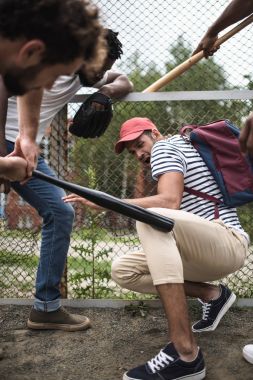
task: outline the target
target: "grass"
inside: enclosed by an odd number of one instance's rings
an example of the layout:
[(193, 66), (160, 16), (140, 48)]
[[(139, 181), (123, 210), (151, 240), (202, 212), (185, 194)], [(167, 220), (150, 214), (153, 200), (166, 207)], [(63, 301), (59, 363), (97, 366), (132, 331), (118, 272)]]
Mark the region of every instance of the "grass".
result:
[[(6, 227), (5, 229), (4, 227), (4, 237), (6, 238), (21, 239), (28, 238), (35, 241), (38, 241), (40, 237), (40, 233), (38, 232), (31, 231), (30, 229), (21, 229), (23, 230), (17, 229), (10, 229)], [(1, 235), (3, 235), (3, 232), (1, 232)]]
[[(111, 263), (107, 260), (102, 260), (96, 261), (93, 269), (93, 262), (79, 257), (68, 257), (68, 261), (69, 293), (72, 298), (92, 298), (92, 290), (93, 286), (92, 282), (93, 270), (95, 273), (95, 298), (125, 299), (130, 300), (136, 300), (140, 299), (140, 294), (129, 291), (124, 291), (113, 284), (112, 286), (110, 278)], [(34, 286), (36, 272), (39, 258), (34, 253), (30, 254), (18, 254), (2, 250), (0, 252), (0, 297), (31, 297)], [(157, 298), (153, 295), (146, 295), (142, 294), (141, 299), (152, 299)], [(19, 277), (23, 276), (22, 281)]]
[[(68, 280), (69, 294), (74, 298), (82, 298), (83, 295), (92, 298), (89, 292), (84, 289), (87, 287), (93, 288), (93, 295), (95, 290), (96, 298), (107, 298), (136, 300), (140, 299), (140, 295), (134, 292), (124, 291), (111, 282), (110, 274), (111, 266), (111, 261), (108, 257), (101, 255), (99, 259), (97, 255), (93, 261), (92, 254), (84, 257), (78, 256), (76, 257), (68, 256)], [(17, 297), (15, 296), (23, 297), (30, 296), (34, 286), (35, 277), (39, 259), (35, 252), (27, 253), (22, 253), (10, 252), (3, 248), (0, 252), (0, 297)], [(223, 280), (236, 293), (238, 297), (245, 298), (253, 298), (253, 280), (251, 275), (252, 267), (248, 267), (249, 262), (240, 272), (229, 276)], [(156, 296), (148, 295), (141, 295), (141, 299), (154, 299)]]
[[(99, 228), (99, 232), (98, 233), (97, 238), (99, 241), (108, 242), (120, 243), (129, 244), (127, 245), (132, 244), (136, 245), (139, 244), (139, 240), (137, 236), (133, 235), (135, 234), (128, 231), (127, 230), (128, 234), (123, 234), (123, 230), (119, 232), (113, 232), (113, 234), (109, 231), (104, 228)], [(91, 230), (86, 227), (78, 229), (79, 230), (75, 229), (72, 234), (72, 240), (84, 240), (91, 235)], [(120, 232), (122, 233), (121, 236), (120, 234), (119, 236)]]
[(18, 254), (4, 250), (0, 250), (0, 265), (3, 266), (17, 266), (21, 269), (26, 270), (32, 269), (32, 270), (36, 269), (38, 265), (39, 259), (34, 253), (30, 254), (25, 253), (23, 254)]

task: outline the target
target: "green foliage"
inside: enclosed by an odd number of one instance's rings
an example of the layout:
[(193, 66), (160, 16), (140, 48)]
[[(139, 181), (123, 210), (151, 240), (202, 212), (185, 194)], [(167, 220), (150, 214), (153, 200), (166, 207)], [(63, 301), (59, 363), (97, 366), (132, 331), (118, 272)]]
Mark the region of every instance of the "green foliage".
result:
[[(69, 272), (69, 279), (72, 286), (72, 290), (75, 296), (79, 298), (85, 297), (86, 298), (106, 298), (113, 294), (113, 290), (109, 288), (109, 282), (111, 278), (110, 273), (110, 262), (109, 255), (113, 250), (110, 248), (99, 248), (98, 244), (100, 240), (99, 220), (101, 216), (91, 210), (87, 210), (87, 222), (88, 230), (82, 230), (81, 236), (81, 242), (73, 247), (74, 251), (78, 254), (78, 261), (76, 261), (77, 267), (73, 267)], [(96, 172), (93, 166), (89, 166), (86, 172), (89, 187), (96, 188), (97, 181)]]
[[(17, 254), (13, 252), (1, 249), (0, 254), (0, 297), (5, 298), (7, 293), (12, 292), (23, 294), (22, 297), (29, 297), (31, 294), (31, 289), (33, 289), (34, 283), (34, 278), (38, 264), (39, 258), (33, 253), (21, 253)], [(22, 281), (19, 280), (22, 278)]]
[(0, 266), (8, 265), (9, 266), (16, 266), (20, 269), (22, 268), (26, 269), (28, 268), (35, 269), (38, 265), (39, 258), (32, 254), (16, 254), (12, 252), (9, 252), (5, 250), (1, 250), (0, 253)]
[[(222, 67), (217, 64), (211, 57), (207, 60), (203, 60), (199, 62), (190, 69), (173, 81), (166, 87), (165, 87), (164, 91), (190, 91), (213, 90), (222, 90), (229, 89), (225, 76), (225, 73)], [(165, 64), (166, 72), (170, 72), (173, 68), (177, 66), (186, 60), (191, 56), (191, 49), (185, 46), (184, 40), (180, 37), (172, 47), (170, 51), (171, 60)]]
[(251, 242), (253, 242), (253, 228), (252, 230), (253, 222), (253, 203), (249, 203), (249, 204), (242, 206), (238, 208), (238, 213), (240, 220), (241, 223), (243, 227), (249, 235), (250, 237)]

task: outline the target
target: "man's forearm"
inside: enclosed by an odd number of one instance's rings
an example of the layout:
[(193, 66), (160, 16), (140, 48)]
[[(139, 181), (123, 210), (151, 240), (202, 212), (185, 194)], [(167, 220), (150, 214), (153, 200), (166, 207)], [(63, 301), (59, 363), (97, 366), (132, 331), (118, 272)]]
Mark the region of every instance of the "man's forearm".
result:
[(14, 181), (21, 181), (25, 179), (26, 178), (27, 168), (27, 163), (23, 158), (19, 157), (0, 157), (0, 178), (5, 180)]
[(123, 97), (133, 90), (133, 85), (131, 81), (125, 75), (121, 75), (116, 79), (113, 82), (106, 84), (99, 89), (99, 91), (105, 95), (109, 96), (111, 98), (118, 99)]
[(15, 142), (15, 146), (14, 150), (12, 154), (19, 156), (24, 157), (27, 162), (27, 177), (31, 176), (33, 171), (37, 164), (38, 154), (38, 147), (36, 143), (36, 138), (39, 126), (40, 116), (40, 109), (43, 93), (43, 89), (31, 91), (22, 97), (18, 98), (19, 129), (19, 135)]
[(180, 205), (180, 204), (177, 199), (170, 198), (170, 199), (164, 197), (164, 196), (157, 194), (157, 195), (140, 198), (128, 199), (124, 199), (125, 202), (138, 206), (145, 208), (164, 208), (175, 209), (179, 209)]
[(152, 208), (156, 207), (161, 208), (176, 209), (180, 209), (184, 188), (184, 177), (182, 173), (176, 172), (168, 172), (160, 175), (157, 183), (157, 194), (141, 198), (129, 199), (125, 199), (125, 201), (135, 205), (140, 206), (144, 208)]
[(252, 13), (253, 13), (253, 1), (251, 0), (233, 0), (225, 9), (221, 15), (218, 18), (211, 26), (208, 30), (208, 34), (214, 36), (229, 26), (246, 17)]
[(19, 129), (21, 138), (26, 138), (35, 142), (39, 126), (40, 109), (43, 93), (43, 89), (37, 89), (39, 90), (34, 90), (21, 97), (18, 97), (17, 101), (19, 118)]
[(5, 143), (5, 127), (7, 111), (8, 103), (8, 95), (1, 76), (0, 77), (0, 155), (2, 156), (6, 154)]

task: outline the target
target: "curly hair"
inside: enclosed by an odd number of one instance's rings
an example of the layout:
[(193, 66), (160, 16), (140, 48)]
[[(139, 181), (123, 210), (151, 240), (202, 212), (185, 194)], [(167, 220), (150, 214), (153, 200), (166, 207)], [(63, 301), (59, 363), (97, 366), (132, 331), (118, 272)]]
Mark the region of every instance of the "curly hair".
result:
[(117, 37), (119, 33), (114, 31), (110, 29), (105, 29), (105, 38), (108, 45), (108, 57), (114, 60), (116, 60), (120, 58), (123, 53), (122, 47), (122, 43), (120, 41)]
[(43, 41), (46, 47), (43, 59), (44, 64), (69, 63), (77, 57), (84, 57), (84, 60), (89, 61), (100, 59), (104, 59), (105, 53), (99, 54), (105, 50), (105, 44), (102, 27), (99, 22), (98, 9), (87, 0), (0, 0), (0, 37), (13, 41), (24, 38), (25, 40), (38, 39)]

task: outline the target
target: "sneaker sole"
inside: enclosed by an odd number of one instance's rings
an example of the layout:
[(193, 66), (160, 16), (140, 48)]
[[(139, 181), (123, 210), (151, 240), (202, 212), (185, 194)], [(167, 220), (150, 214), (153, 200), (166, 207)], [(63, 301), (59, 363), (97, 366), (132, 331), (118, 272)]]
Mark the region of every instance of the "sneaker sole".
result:
[[(206, 369), (204, 368), (203, 370), (195, 374), (191, 374), (186, 376), (181, 377), (177, 377), (170, 380), (201, 380), (205, 378), (206, 376)], [(123, 376), (123, 380), (143, 380), (145, 379), (140, 379), (129, 377), (128, 378), (127, 374), (126, 372)]]
[(224, 304), (222, 309), (221, 309), (214, 322), (211, 326), (201, 329), (194, 329), (193, 325), (192, 327), (192, 331), (194, 332), (198, 332), (213, 331), (216, 329), (219, 323), (222, 318), (226, 313), (235, 301), (236, 299), (236, 295), (233, 293), (232, 293), (225, 304)]
[(246, 350), (243, 349), (243, 356), (246, 361), (252, 364), (253, 364), (253, 356), (248, 354)]
[(67, 324), (47, 323), (42, 323), (32, 322), (32, 321), (28, 319), (27, 323), (27, 327), (31, 329), (38, 330), (58, 330), (69, 331), (69, 332), (85, 330), (91, 327), (91, 323), (88, 317), (85, 321), (79, 324), (71, 325)]

